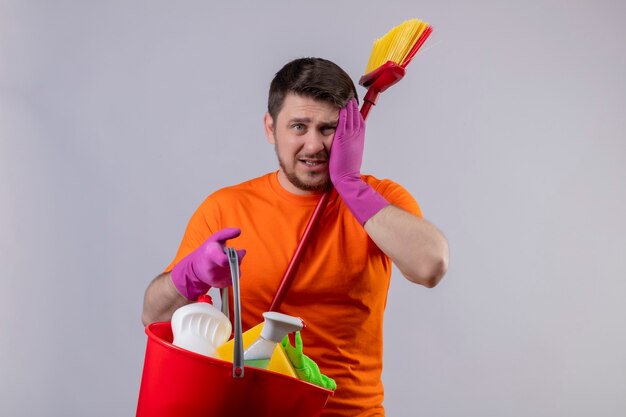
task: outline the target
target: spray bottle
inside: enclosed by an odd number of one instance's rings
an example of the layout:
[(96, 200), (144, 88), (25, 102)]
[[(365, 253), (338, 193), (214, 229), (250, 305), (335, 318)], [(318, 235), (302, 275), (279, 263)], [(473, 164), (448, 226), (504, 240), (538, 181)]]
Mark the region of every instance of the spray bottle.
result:
[(207, 356), (215, 356), (215, 349), (227, 341), (231, 334), (232, 326), (228, 318), (219, 310), (212, 305), (212, 298), (208, 295), (203, 295), (198, 298), (198, 302), (186, 305), (177, 309), (172, 316), (171, 323), (173, 335), (173, 345)]
[(260, 335), (244, 352), (244, 364), (250, 366), (265, 369), (267, 368), (276, 346), (289, 333), (301, 330), (304, 326), (304, 322), (299, 318), (275, 312), (263, 312), (264, 320), (263, 328)]

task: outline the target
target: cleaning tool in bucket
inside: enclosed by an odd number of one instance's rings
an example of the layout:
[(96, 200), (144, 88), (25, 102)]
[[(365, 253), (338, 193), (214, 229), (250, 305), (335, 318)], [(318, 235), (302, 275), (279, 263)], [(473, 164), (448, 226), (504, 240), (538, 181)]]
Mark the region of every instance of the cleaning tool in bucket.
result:
[[(298, 378), (294, 369), (290, 361), (281, 345), (278, 345), (273, 354), (268, 365), (267, 370), (283, 374), (294, 378)], [(242, 341), (244, 352), (253, 342), (257, 340), (261, 333), (264, 323), (262, 322), (242, 334)], [(232, 339), (227, 342), (216, 349), (215, 357), (233, 363), (233, 355), (234, 339)]]
[[(371, 107), (376, 104), (380, 94), (403, 78), (406, 72), (405, 68), (410, 62), (432, 32), (432, 28), (429, 24), (418, 19), (410, 19), (392, 29), (381, 38), (375, 41), (366, 70), (366, 74), (361, 77), (359, 84), (368, 89), (363, 101), (360, 111), (363, 119), (367, 119)], [(268, 311), (278, 311), (294, 277), (294, 275), (306, 246), (324, 211), (332, 190), (327, 190), (320, 198), (308, 222), (282, 278), (277, 291)]]
[[(148, 337), (136, 417), (214, 417), (237, 416), (272, 417), (318, 417), (333, 391), (297, 379), (264, 369), (248, 367), (236, 377), (238, 367), (243, 365), (198, 354), (173, 345), (172, 327), (169, 322), (149, 324), (145, 330)], [(239, 292), (239, 275), (236, 251), (229, 251), (233, 288), (235, 339), (233, 357), (235, 363), (243, 360)]]
[(303, 329), (303, 321), (299, 318), (276, 312), (263, 312), (264, 324), (261, 333), (257, 339), (244, 352), (244, 364), (264, 369), (268, 367), (271, 358), (277, 345), (290, 333)]
[(281, 343), (281, 345), (285, 351), (297, 375), (300, 379), (331, 390), (336, 390), (336, 382), (331, 378), (322, 374), (318, 366), (314, 361), (304, 354), (303, 349), (303, 344), (301, 335), (299, 331), (297, 331), (294, 336), (295, 342), (295, 347), (290, 342), (290, 337), (286, 336)]
[(186, 305), (179, 308), (173, 313), (171, 321), (174, 345), (197, 353), (209, 356), (215, 356), (215, 349), (226, 342), (230, 337), (232, 330), (232, 326), (230, 320), (219, 310), (212, 305), (211, 297), (208, 295), (203, 295), (198, 298), (198, 302)]

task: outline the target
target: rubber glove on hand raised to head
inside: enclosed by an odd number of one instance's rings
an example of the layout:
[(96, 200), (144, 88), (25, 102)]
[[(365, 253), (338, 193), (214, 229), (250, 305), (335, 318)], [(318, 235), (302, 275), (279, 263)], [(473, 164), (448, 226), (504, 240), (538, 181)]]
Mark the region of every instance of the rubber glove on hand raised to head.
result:
[(362, 179), (360, 173), (364, 148), (365, 128), (365, 122), (359, 111), (356, 99), (352, 98), (339, 112), (339, 118), (330, 152), (329, 167), (330, 179), (338, 193), (358, 221), (362, 225), (383, 208), (390, 204), (387, 200)]
[[(171, 279), (178, 291), (189, 300), (195, 301), (201, 295), (205, 294), (211, 287), (222, 288), (229, 286), (232, 282), (228, 257), (224, 250), (226, 241), (240, 235), (241, 230), (237, 228), (225, 228), (213, 234), (200, 246), (175, 265), (171, 272)], [(237, 250), (239, 264), (246, 253), (245, 250)]]

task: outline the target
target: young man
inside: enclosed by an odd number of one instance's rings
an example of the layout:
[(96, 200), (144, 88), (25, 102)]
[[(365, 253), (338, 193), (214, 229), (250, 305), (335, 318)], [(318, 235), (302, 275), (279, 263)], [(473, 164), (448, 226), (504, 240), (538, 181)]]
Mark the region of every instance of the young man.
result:
[(280, 308), (281, 312), (303, 318), (307, 325), (302, 334), (306, 354), (318, 364), (323, 373), (335, 379), (337, 387), (322, 416), (383, 416), (382, 356), (383, 316), (393, 261), (408, 280), (429, 287), (436, 285), (446, 272), (448, 260), (447, 240), (435, 227), (423, 220), (418, 204), (406, 190), (393, 182), (360, 173), (366, 127), (356, 102), (356, 89), (349, 76), (333, 62), (317, 58), (304, 58), (290, 62), (279, 71), (272, 82), (264, 123), (268, 142), (274, 145), (279, 163), (278, 171), (215, 192), (204, 201), (192, 216), (175, 259), (149, 286), (145, 294), (143, 322), (168, 321), (175, 309), (193, 300), (213, 287), (221, 288), (230, 285), (229, 263), (223, 251), (225, 244), (240, 248), (242, 317), (244, 331), (263, 321), (262, 313), (268, 309), (281, 279), (321, 193), (333, 189), (326, 208), (302, 258), (293, 283)]

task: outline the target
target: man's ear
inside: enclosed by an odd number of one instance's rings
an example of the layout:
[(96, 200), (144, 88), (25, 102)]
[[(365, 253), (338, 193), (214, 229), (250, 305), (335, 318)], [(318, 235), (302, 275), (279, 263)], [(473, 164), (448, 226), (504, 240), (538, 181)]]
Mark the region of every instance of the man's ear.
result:
[(274, 121), (272, 117), (269, 112), (266, 112), (264, 116), (264, 122), (265, 132), (267, 140), (270, 144), (275, 144), (274, 127)]

